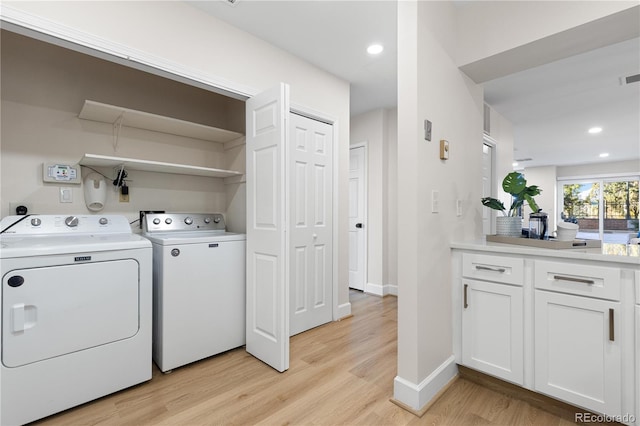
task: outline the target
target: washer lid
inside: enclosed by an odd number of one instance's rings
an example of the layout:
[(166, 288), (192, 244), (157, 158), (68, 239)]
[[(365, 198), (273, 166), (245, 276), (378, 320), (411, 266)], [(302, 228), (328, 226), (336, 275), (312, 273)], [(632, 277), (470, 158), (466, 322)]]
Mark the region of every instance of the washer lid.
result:
[(0, 251), (0, 258), (6, 259), (10, 258), (79, 253), (121, 250), (141, 248), (150, 248), (151, 244), (148, 240), (136, 234), (99, 235), (73, 235), (57, 236), (53, 235), (47, 236), (14, 236), (8, 237), (0, 236), (0, 240), (2, 247)]
[(246, 241), (246, 234), (226, 232), (222, 231), (201, 232), (197, 232), (170, 232), (162, 233), (158, 232), (150, 233), (144, 233), (144, 237), (148, 239), (155, 244), (164, 245), (193, 244), (212, 242), (241, 241)]

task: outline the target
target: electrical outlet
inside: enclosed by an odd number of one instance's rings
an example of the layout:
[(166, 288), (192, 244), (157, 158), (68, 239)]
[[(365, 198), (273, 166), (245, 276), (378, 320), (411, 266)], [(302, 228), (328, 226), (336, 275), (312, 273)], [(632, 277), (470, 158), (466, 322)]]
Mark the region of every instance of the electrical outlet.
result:
[(124, 194), (120, 193), (119, 196), (119, 202), (129, 203), (129, 194)]

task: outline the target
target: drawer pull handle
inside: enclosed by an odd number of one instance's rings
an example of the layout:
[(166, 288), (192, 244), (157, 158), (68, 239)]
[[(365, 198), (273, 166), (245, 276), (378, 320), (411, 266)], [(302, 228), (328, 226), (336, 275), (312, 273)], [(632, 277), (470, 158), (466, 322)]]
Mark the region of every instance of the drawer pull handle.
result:
[(615, 341), (614, 322), (614, 309), (610, 307), (609, 312), (609, 340), (611, 341)]
[(554, 280), (561, 280), (574, 282), (587, 284), (590, 285), (594, 285), (596, 281), (592, 280), (579, 278), (564, 276), (559, 275), (555, 275), (553, 276)]
[(464, 284), (464, 307), (465, 309), (468, 308), (468, 294), (467, 296), (468, 288), (468, 284)]
[(497, 272), (502, 273), (506, 272), (506, 269), (504, 268), (500, 268), (490, 267), (481, 265), (477, 265), (474, 267), (478, 270), (481, 270)]

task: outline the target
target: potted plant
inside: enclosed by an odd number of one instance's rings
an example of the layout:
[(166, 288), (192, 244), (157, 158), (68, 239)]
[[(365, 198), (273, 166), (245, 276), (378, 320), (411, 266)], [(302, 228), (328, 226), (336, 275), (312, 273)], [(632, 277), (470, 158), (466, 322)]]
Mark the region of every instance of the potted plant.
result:
[(517, 214), (526, 201), (533, 212), (538, 212), (539, 208), (533, 197), (540, 194), (542, 190), (536, 185), (527, 186), (527, 182), (523, 174), (516, 172), (512, 172), (506, 175), (502, 183), (502, 189), (513, 197), (511, 205), (508, 210), (504, 206), (503, 202), (495, 198), (489, 197), (485, 197), (481, 200), (483, 205), (492, 209), (501, 211), (504, 216), (496, 218), (496, 231), (497, 235), (520, 237), (522, 230), (522, 217)]

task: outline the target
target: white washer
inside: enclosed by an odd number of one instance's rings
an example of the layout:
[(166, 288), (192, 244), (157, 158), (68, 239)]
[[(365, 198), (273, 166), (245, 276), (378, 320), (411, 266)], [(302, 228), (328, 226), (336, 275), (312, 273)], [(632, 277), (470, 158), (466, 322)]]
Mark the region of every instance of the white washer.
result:
[(151, 379), (152, 251), (150, 242), (138, 235), (133, 235), (126, 217), (113, 215), (93, 216), (32, 215), (4, 217), (0, 223), (0, 260), (2, 280), (2, 324), (0, 382), (0, 425), (24, 424)]
[(160, 370), (164, 372), (240, 346), (245, 345), (245, 260), (246, 238), (245, 234), (230, 233), (225, 231), (224, 217), (220, 214), (146, 214), (144, 223), (145, 235), (153, 244), (154, 321), (153, 330), (153, 358)]

